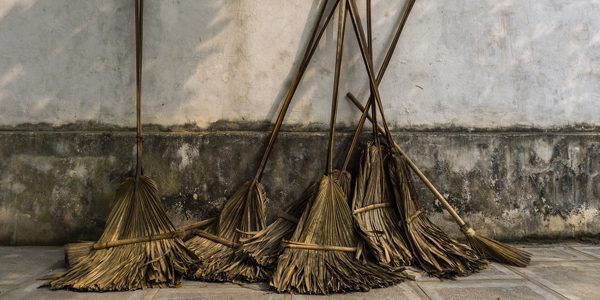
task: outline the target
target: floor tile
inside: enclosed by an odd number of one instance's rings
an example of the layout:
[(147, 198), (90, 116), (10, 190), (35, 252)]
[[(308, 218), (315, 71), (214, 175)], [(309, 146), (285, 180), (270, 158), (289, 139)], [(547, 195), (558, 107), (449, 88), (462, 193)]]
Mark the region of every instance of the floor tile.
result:
[(356, 300), (369, 298), (374, 300), (410, 299), (428, 299), (422, 296), (417, 289), (419, 288), (415, 286), (414, 287), (407, 283), (402, 283), (395, 286), (386, 288), (374, 289), (368, 292), (358, 292), (342, 294), (332, 294), (327, 296), (305, 295), (293, 295), (292, 299), (296, 300), (329, 299), (344, 299)]
[[(500, 264), (496, 263), (490, 263), (487, 268), (477, 273), (472, 274), (468, 276), (463, 277), (459, 277), (455, 280), (461, 281), (470, 280), (496, 280), (519, 279), (523, 279), (520, 275), (512, 271), (508, 268)], [(437, 278), (429, 276), (423, 272), (415, 272), (413, 271), (409, 273), (414, 276), (417, 282), (429, 282), (452, 281), (450, 280), (441, 280)]]
[(526, 248), (526, 250), (533, 254), (531, 260), (533, 264), (540, 262), (552, 262), (575, 261), (590, 261), (594, 259), (566, 246), (557, 246), (555, 247), (536, 247)]
[(483, 280), (485, 281), (435, 282), (422, 282), (418, 284), (422, 289), (432, 300), (443, 299), (450, 300), (454, 299), (458, 300), (473, 299), (525, 299), (529, 300), (538, 299), (560, 299), (547, 290), (542, 288), (530, 282), (523, 280), (507, 280), (501, 281), (497, 280), (491, 281)]
[(46, 287), (41, 288), (39, 287), (42, 283), (40, 281), (36, 281), (9, 292), (1, 298), (20, 300), (19, 299), (27, 300), (25, 299), (41, 299), (60, 300), (71, 299), (110, 300), (117, 299), (134, 300), (143, 299), (144, 291), (141, 290), (129, 292), (92, 293), (86, 292), (78, 292), (63, 290), (51, 290)]
[(544, 265), (533, 265), (527, 268), (522, 268), (517, 271), (570, 299), (598, 299), (600, 296), (600, 262), (563, 262)]
[(585, 253), (594, 257), (598, 259), (600, 259), (600, 246), (579, 246), (575, 247), (572, 247), (577, 250)]
[(62, 262), (64, 254), (62, 248), (52, 247), (0, 247), (0, 285), (17, 285), (35, 277), (54, 266)]
[(209, 284), (185, 287), (173, 289), (160, 289), (152, 299), (237, 299), (285, 299), (286, 295), (278, 294), (268, 291), (264, 291), (241, 287), (233, 284), (225, 284), (211, 283)]

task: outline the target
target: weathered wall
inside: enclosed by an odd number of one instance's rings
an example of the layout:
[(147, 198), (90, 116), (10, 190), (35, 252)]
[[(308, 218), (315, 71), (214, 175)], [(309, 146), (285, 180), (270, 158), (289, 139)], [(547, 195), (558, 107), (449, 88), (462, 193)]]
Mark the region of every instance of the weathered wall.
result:
[[(391, 122), (400, 126), (451, 127), (509, 127), (514, 126), (553, 127), (580, 124), (600, 125), (600, 67), (600, 0), (482, 0), (418, 0), (381, 89)], [(204, 128), (219, 120), (240, 121), (262, 121), (271, 119), (300, 58), (320, 1), (292, 0), (229, 0), (225, 1), (169, 0), (147, 0), (145, 15), (145, 78), (144, 117), (147, 122), (165, 125), (192, 123)], [(11, 0), (0, 2), (0, 125), (44, 122), (62, 124), (84, 120), (121, 125), (131, 125), (134, 62), (132, 7), (131, 0), (53, 0)], [(330, 27), (294, 103), (288, 119), (290, 123), (327, 123), (335, 42), (335, 31)], [(374, 0), (376, 54), (382, 54), (404, 1)], [(346, 55), (344, 91), (366, 92), (364, 72), (352, 32), (348, 32), (348, 49)], [(350, 123), (357, 114), (344, 103), (340, 108), (340, 122)]]
[[(542, 0), (516, 1), (418, 0), (381, 88), (386, 113), (400, 142), (474, 226), (503, 240), (531, 237), (570, 237), (600, 233), (600, 83), (600, 0)], [(0, 3), (0, 244), (56, 244), (99, 236), (117, 183), (130, 170), (134, 140), (129, 129), (134, 123), (134, 57), (132, 0), (7, 0)], [(149, 123), (145, 155), (147, 173), (158, 180), (168, 212), (176, 224), (215, 215), (236, 186), (252, 175), (268, 129), (301, 57), (319, 3), (302, 0), (204, 0), (146, 0), (143, 122)], [(326, 125), (329, 115), (335, 44), (335, 28), (329, 28), (291, 107), (286, 129), (269, 165), (265, 181), (271, 200), (268, 208), (284, 207), (323, 170)], [(375, 0), (375, 52), (379, 61), (404, 1)], [(342, 89), (366, 96), (366, 79), (353, 33), (348, 32)], [(451, 222), (421, 186), (422, 202), (441, 226)], [(355, 123), (359, 114), (343, 100), (338, 119), (344, 130)], [(444, 226), (456, 234), (455, 226)]]
[[(433, 180), (472, 225), (488, 234), (503, 239), (518, 239), (524, 237), (571, 237), (600, 233), (600, 135), (591, 133), (582, 134), (460, 133), (437, 132), (419, 133), (397, 133), (396, 139)], [(0, 154), (5, 158), (0, 164), (0, 194), (3, 198), (0, 208), (0, 244), (27, 244), (31, 243), (58, 244), (68, 241), (95, 238), (100, 234), (118, 183), (131, 167), (134, 135), (127, 133), (27, 133), (16, 132), (0, 134)], [(224, 202), (244, 181), (252, 178), (257, 162), (257, 154), (248, 149), (257, 149), (257, 142), (266, 139), (266, 133), (242, 132), (206, 133), (152, 133), (146, 139), (145, 173), (158, 181), (163, 200), (173, 222), (180, 224), (216, 215)], [(326, 135), (322, 133), (286, 132), (276, 146), (263, 180), (270, 200), (268, 204), (271, 218), (276, 208), (285, 208), (312, 182), (318, 180), (324, 169)], [(422, 204), (428, 207), (435, 221), (457, 234), (458, 230), (424, 186), (418, 185)], [(346, 134), (337, 148), (341, 150), (348, 141)]]

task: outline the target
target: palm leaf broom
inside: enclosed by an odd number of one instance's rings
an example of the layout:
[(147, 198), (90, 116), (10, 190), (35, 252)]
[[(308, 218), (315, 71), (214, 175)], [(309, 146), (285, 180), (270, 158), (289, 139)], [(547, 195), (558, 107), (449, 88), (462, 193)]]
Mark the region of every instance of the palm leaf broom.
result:
[[(244, 253), (249, 256), (257, 263), (266, 266), (273, 266), (276, 261), (277, 257), (282, 250), (280, 241), (285, 238), (289, 238), (293, 232), (298, 219), (302, 213), (308, 198), (312, 196), (314, 184), (304, 193), (300, 200), (290, 206), (286, 213), (278, 213), (278, 219), (265, 229), (244, 240), (242, 244), (242, 248)], [(345, 162), (341, 170), (334, 170), (334, 177), (339, 179), (346, 194), (350, 195), (350, 191), (351, 178), (350, 173), (346, 171), (350, 161), (351, 156), (363, 126), (359, 124), (351, 144), (347, 153)], [(401, 33), (414, 3), (414, 0), (410, 0), (403, 12), (384, 60), (384, 66), (390, 61)], [(398, 248), (402, 253), (401, 257), (406, 257), (410, 258), (410, 254), (401, 241), (396, 238), (395, 240)], [(370, 0), (367, 3), (368, 15), (370, 21)], [(364, 119), (359, 123), (364, 125)], [(383, 72), (377, 77), (383, 76)], [(330, 13), (328, 20), (332, 17)], [(359, 230), (366, 233), (366, 230)], [(331, 14), (335, 11), (332, 9)]]
[[(324, 30), (319, 33), (318, 29), (329, 1), (326, 1), (320, 11), (318, 21), (314, 28), (299, 69), (289, 88), (278, 116), (254, 178), (242, 185), (226, 203), (219, 216), (218, 222), (212, 231), (197, 231), (197, 236), (187, 241), (187, 245), (199, 256), (201, 262), (197, 271), (191, 278), (212, 281), (247, 281), (251, 282), (267, 280), (269, 274), (269, 270), (251, 259), (240, 250), (241, 241), (250, 237), (252, 233), (264, 230), (266, 226), (266, 209), (265, 204), (267, 200), (266, 193), (263, 186), (260, 182), (266, 165), (284, 119), (288, 108), (307, 67), (316, 49), (316, 45)], [(334, 7), (337, 6), (338, 0), (334, 0)]]
[[(484, 266), (486, 262), (482, 260), (469, 248), (451, 239), (442, 230), (432, 231), (426, 230), (432, 228), (440, 229), (430, 222), (425, 226), (420, 226), (421, 222), (429, 221), (423, 214), (415, 212), (415, 215), (406, 215), (404, 210), (400, 210), (401, 216), (404, 222), (404, 228), (406, 233), (406, 238), (411, 248), (416, 264), (430, 274), (442, 277), (452, 277), (456, 275), (465, 275), (478, 270)], [(369, 101), (363, 113), (368, 113), (368, 107), (371, 102), (375, 102), (379, 109), (385, 131), (384, 132), (389, 144), (394, 144), (392, 137), (386, 122), (376, 80), (373, 74), (372, 62), (368, 57), (364, 41), (364, 35), (360, 21), (353, 12), (357, 10), (353, 0), (349, 0), (351, 4), (350, 7), (351, 15), (353, 15), (353, 22), (361, 50), (361, 54), (368, 73), (372, 96), (375, 101)], [(407, 189), (407, 182), (392, 182), (392, 189)], [(403, 199), (396, 197), (396, 202), (401, 204), (398, 206), (406, 205), (400, 201), (410, 201), (410, 199)], [(374, 129), (378, 125), (374, 122)], [(425, 265), (423, 261), (430, 263)]]
[[(396, 155), (402, 157), (405, 162), (442, 204), (455, 220), (460, 227), (472, 248), (482, 257), (501, 263), (521, 267), (527, 266), (530, 262), (531, 254), (526, 251), (504, 244), (482, 235), (477, 232), (459, 216), (455, 209), (451, 206), (447, 200), (437, 189), (422, 172), (418, 167), (397, 144), (392, 141), (390, 136), (390, 143), (393, 144)], [(368, 107), (370, 102), (367, 102), (367, 106), (364, 110), (354, 96), (348, 94), (351, 101), (364, 112), (368, 113)], [(378, 130), (382, 132), (390, 132), (384, 120), (384, 128), (378, 127)], [(427, 222), (434, 226), (422, 213), (419, 219), (427, 219)], [(370, 84), (375, 84), (373, 78), (370, 73)], [(381, 110), (380, 98), (377, 103)], [(474, 262), (471, 258), (468, 261)], [(397, 158), (395, 161), (401, 162)], [(427, 249), (426, 246), (421, 249)], [(375, 90), (375, 94), (379, 94)]]
[[(377, 260), (381, 264), (393, 269), (411, 264), (412, 257), (402, 232), (398, 225), (400, 218), (392, 202), (387, 174), (384, 167), (387, 160), (389, 152), (385, 144), (380, 144), (378, 131), (374, 128), (373, 133), (373, 139), (363, 152), (355, 185), (352, 203), (353, 214), (357, 222), (358, 231), (365, 241), (365, 245)], [(378, 79), (383, 75), (385, 68), (389, 62), (414, 3), (412, 0), (407, 3), (388, 51), (384, 59), (383, 67), (378, 75)], [(366, 115), (362, 114), (356, 129), (345, 160), (343, 169), (346, 169), (365, 122)], [(372, 38), (371, 3), (367, 0), (367, 6), (368, 52), (369, 58), (372, 62)], [(375, 106), (372, 106), (374, 116), (377, 116)], [(367, 253), (364, 249), (361, 253)]]
[(354, 258), (357, 249), (358, 238), (354, 233), (354, 223), (350, 209), (347, 203), (348, 197), (341, 185), (338, 175), (333, 173), (333, 149), (340, 77), (346, 18), (346, 0), (342, 0), (339, 10), (338, 37), (332, 106), (327, 157), (327, 171), (320, 181), (315, 194), (306, 207), (296, 227), (291, 239), (283, 242), (285, 249), (280, 256), (270, 285), (279, 292), (293, 292), (305, 294), (322, 294), (358, 290), (367, 290), (373, 287), (383, 287), (402, 281), (406, 276), (399, 272), (394, 273), (376, 264), (364, 263)]
[[(467, 223), (460, 217), (456, 211), (418, 167), (406, 154), (399, 146), (398, 144), (394, 143), (394, 148), (397, 153), (395, 160), (402, 160), (396, 169), (401, 170), (403, 165), (407, 165), (419, 178), (435, 196), (456, 221), (460, 227), (471, 247), (482, 257), (501, 263), (521, 267), (526, 267), (529, 263), (532, 255), (528, 252), (502, 243), (482, 235), (477, 232)], [(358, 109), (363, 110), (363, 108), (354, 95), (348, 93), (348, 97)], [(378, 131), (384, 131), (384, 128), (378, 127)]]
[[(178, 285), (181, 277), (193, 270), (197, 257), (186, 248), (182, 240), (174, 235), (166, 238), (155, 239), (92, 251), (78, 261), (65, 273), (57, 279), (50, 282), (51, 289), (72, 289), (82, 291), (117, 291), (132, 290), (149, 287), (173, 287)], [(99, 241), (101, 243), (110, 243), (121, 240), (152, 236), (168, 235), (176, 231), (163, 209), (161, 205), (156, 182), (142, 174), (141, 84), (143, 0), (135, 0), (136, 54), (136, 112), (137, 116), (136, 161), (135, 176), (127, 178), (118, 188), (116, 194), (116, 201), (109, 215), (106, 227)]]

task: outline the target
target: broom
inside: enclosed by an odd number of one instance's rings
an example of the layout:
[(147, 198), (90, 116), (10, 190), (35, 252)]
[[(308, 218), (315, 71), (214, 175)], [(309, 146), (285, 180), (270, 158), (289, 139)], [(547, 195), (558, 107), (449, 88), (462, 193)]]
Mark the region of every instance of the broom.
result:
[[(81, 259), (59, 278), (50, 282), (51, 289), (72, 289), (82, 291), (117, 291), (132, 290), (149, 287), (172, 287), (177, 286), (182, 275), (192, 271), (197, 258), (192, 252), (187, 249), (181, 239), (174, 236), (162, 239), (144, 239), (140, 242), (93, 251)], [(141, 82), (142, 44), (142, 23), (143, 0), (135, 0), (136, 54), (136, 113), (137, 117), (136, 158), (135, 176), (127, 178), (117, 189), (116, 201), (109, 215), (106, 227), (99, 241), (101, 243), (109, 243), (121, 240), (175, 233), (175, 229), (161, 206), (156, 182), (142, 174)]]
[[(362, 156), (356, 181), (352, 203), (353, 214), (357, 222), (358, 231), (373, 255), (380, 264), (393, 268), (398, 268), (410, 264), (412, 257), (402, 233), (398, 226), (399, 216), (392, 204), (387, 175), (384, 167), (387, 161), (388, 151), (385, 145), (380, 144), (377, 130), (373, 127), (373, 140), (369, 143)], [(401, 17), (401, 21), (389, 51), (384, 60), (384, 65), (389, 61), (415, 0), (409, 2)], [(352, 142), (346, 156), (343, 169), (346, 169), (357, 141), (365, 122), (365, 116), (362, 116), (355, 131)], [(371, 1), (367, 1), (368, 54), (372, 61)], [(372, 106), (374, 116), (376, 116), (375, 106)]]
[[(478, 233), (467, 223), (463, 220), (445, 198), (435, 187), (431, 182), (417, 166), (395, 142), (394, 147), (397, 153), (395, 160), (399, 160), (397, 169), (402, 170), (406, 164), (421, 180), (440, 202), (456, 221), (460, 227), (471, 247), (481, 256), (494, 261), (505, 264), (521, 267), (525, 267), (529, 264), (531, 256), (529, 252), (501, 243)], [(364, 110), (354, 95), (349, 93), (348, 97), (360, 110)], [(378, 127), (378, 131), (384, 131), (384, 128)]]
[(284, 242), (285, 249), (279, 258), (278, 263), (270, 285), (279, 292), (295, 292), (305, 294), (326, 294), (330, 293), (357, 290), (367, 290), (373, 287), (383, 287), (399, 282), (406, 277), (401, 273), (394, 273), (376, 264), (362, 263), (354, 258), (354, 253), (358, 250), (355, 246), (358, 242), (353, 231), (353, 221), (352, 214), (347, 204), (347, 196), (333, 171), (333, 150), (342, 54), (344, 40), (346, 9), (346, 0), (342, 0), (339, 13), (338, 36), (333, 96), (327, 159), (327, 171), (320, 181), (315, 193), (303, 213), (290, 240)]
[[(310, 60), (315, 52), (318, 41), (323, 33), (325, 25), (320, 33), (318, 29), (328, 4), (326, 1), (320, 11), (319, 16), (299, 69), (289, 89), (279, 113), (254, 179), (247, 182), (239, 188), (233, 196), (226, 202), (215, 227), (210, 231), (196, 231), (196, 236), (187, 241), (187, 245), (199, 256), (201, 262), (197, 271), (191, 278), (212, 281), (247, 281), (252, 282), (266, 280), (269, 275), (269, 270), (263, 266), (252, 261), (247, 255), (242, 255), (239, 250), (241, 240), (250, 236), (250, 233), (261, 231), (266, 227), (266, 214), (265, 210), (266, 196), (263, 185), (260, 183), (265, 167), (289, 106)], [(333, 11), (339, 0), (335, 0)], [(330, 17), (325, 21), (328, 22)]]
[[(394, 145), (393, 166), (390, 173), (397, 175), (401, 179), (394, 185), (397, 201), (403, 201), (404, 211), (401, 210), (408, 218), (405, 228), (414, 225), (416, 229), (421, 227), (424, 231), (408, 229), (406, 231), (413, 248), (413, 254), (419, 255), (421, 267), (430, 273), (437, 273), (441, 276), (450, 275), (465, 275), (481, 269), (485, 264), (477, 259), (476, 255), (469, 253), (469, 249), (449, 237), (422, 214), (415, 202), (416, 201), (414, 188), (407, 177), (397, 173), (403, 168), (401, 158), (409, 165), (458, 223), (472, 248), (482, 257), (502, 263), (522, 267), (528, 266), (531, 257), (530, 253), (504, 244), (479, 234), (464, 221), (415, 164), (393, 140), (383, 113), (380, 95), (373, 75), (372, 64), (367, 58), (364, 43), (359, 41), (364, 62), (367, 67), (372, 94), (379, 108), (384, 126), (383, 130), (391, 145)], [(362, 32), (361, 20), (352, 17), (356, 32)], [(351, 13), (356, 10), (353, 0), (349, 0)], [(427, 231), (432, 232), (428, 236), (423, 233)], [(368, 112), (368, 105), (362, 112)], [(358, 103), (355, 98), (352, 102)], [(449, 258), (447, 254), (453, 254)], [(360, 31), (356, 30), (359, 25)], [(411, 240), (410, 235), (414, 235)]]
[[(427, 217), (419, 212), (400, 209), (401, 217), (404, 222), (404, 230), (417, 266), (423, 269), (430, 274), (439, 277), (453, 277), (457, 275), (467, 275), (482, 268), (486, 263), (467, 247), (450, 238), (442, 231), (429, 221)], [(367, 108), (363, 111), (363, 115), (367, 113), (369, 104), (375, 100), (380, 112), (384, 126), (384, 132), (390, 145), (394, 144), (392, 137), (386, 122), (377, 85), (373, 73), (372, 62), (368, 56), (364, 40), (364, 35), (360, 21), (356, 13), (357, 9), (353, 0), (349, 0), (351, 16), (361, 51), (362, 58), (367, 70), (371, 88), (372, 98), (367, 104)], [(390, 175), (396, 202), (400, 208), (413, 205), (415, 200), (409, 198), (399, 198), (397, 191), (411, 189), (407, 182), (394, 181), (393, 173)], [(373, 119), (374, 129), (377, 123)]]
[[(280, 242), (283, 238), (289, 238), (293, 232), (298, 219), (301, 215), (308, 199), (313, 191), (314, 185), (304, 192), (302, 197), (297, 201), (285, 212), (281, 212), (277, 214), (278, 219), (263, 230), (242, 241), (242, 251), (257, 263), (267, 267), (273, 267), (277, 260), (277, 257), (283, 249)], [(347, 153), (345, 162), (341, 170), (334, 170), (334, 178), (338, 178), (346, 194), (350, 195), (350, 190), (351, 178), (350, 173), (346, 171), (354, 148), (358, 139), (359, 134), (355, 134), (352, 142)], [(387, 54), (384, 60), (384, 64), (390, 60), (413, 4), (415, 0), (411, 0), (409, 4), (404, 10), (397, 27)], [(363, 125), (359, 125), (360, 129), (356, 130), (360, 133)], [(367, 7), (370, 8), (370, 0)], [(359, 124), (364, 124), (364, 120)], [(331, 13), (327, 20), (331, 17)]]

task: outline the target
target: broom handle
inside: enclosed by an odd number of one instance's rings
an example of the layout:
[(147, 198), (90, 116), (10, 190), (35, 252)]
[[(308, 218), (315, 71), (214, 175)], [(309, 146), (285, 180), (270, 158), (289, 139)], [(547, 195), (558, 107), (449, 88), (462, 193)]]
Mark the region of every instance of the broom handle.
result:
[(346, 0), (341, 0), (343, 1), (339, 8), (338, 26), (337, 41), (336, 58), (333, 90), (330, 122), (329, 139), (327, 157), (327, 175), (333, 174), (333, 152), (335, 136), (335, 132), (339, 95), (339, 89), (342, 67), (343, 50), (345, 37), (345, 30), (347, 10), (346, 7)]
[(98, 242), (93, 244), (92, 249), (96, 250), (110, 248), (125, 245), (143, 242), (148, 242), (163, 239), (168, 239), (173, 237), (180, 233), (196, 228), (205, 226), (210, 224), (214, 222), (217, 218), (212, 218), (204, 220), (185, 225), (177, 228), (176, 232), (170, 232), (157, 235), (148, 236), (133, 238), (112, 241), (106, 242)]
[[(367, 24), (367, 46), (369, 59), (373, 66), (373, 48), (372, 25), (372, 6), (371, 0), (368, 0), (364, 3), (366, 4)], [(378, 133), (374, 126), (372, 129), (373, 139), (377, 148), (379, 148), (380, 144), (379, 142)], [(377, 125), (377, 116), (376, 107), (372, 105), (372, 110), (373, 122)], [(379, 151), (379, 155), (381, 158), (381, 154)]]
[(319, 27), (322, 17), (324, 14), (329, 1), (325, 1), (321, 10), (319, 13), (319, 17), (312, 33), (311, 42), (307, 47), (298, 71), (289, 88), (273, 128), (266, 148), (256, 173), (254, 180), (255, 183), (260, 181), (273, 146), (275, 142), (287, 111), (291, 101), (304, 74), (308, 66), (308, 65), (314, 54), (318, 45), (318, 42), (321, 38), (331, 19), (340, 0), (334, 0), (335, 2), (320, 31), (319, 32)]
[[(398, 41), (404, 28), (407, 21), (409, 15), (413, 7), (416, 0), (409, 0), (408, 4), (403, 13), (397, 27), (393, 38), (388, 49), (385, 57), (381, 67), (377, 76), (377, 81), (378, 86), (379, 86), (390, 62), (396, 47)], [(368, 114), (368, 110), (362, 113), (356, 128), (353, 138), (346, 155), (342, 170), (346, 170), (348, 166), (354, 149), (357, 143), (364, 125), (366, 118)], [(367, 110), (370, 106), (373, 97), (372, 92), (367, 103)]]
[(142, 164), (141, 160), (142, 156), (142, 134), (141, 111), (142, 76), (142, 52), (143, 44), (142, 46), (143, 36), (143, 0), (135, 0), (135, 33), (136, 37), (135, 41), (136, 55), (136, 171), (135, 178), (138, 183), (142, 170)]
[[(408, 164), (421, 180), (435, 196), (461, 227), (466, 225), (466, 223), (458, 214), (455, 209), (451, 206), (447, 200), (437, 189), (412, 160), (400, 147), (395, 141), (393, 144), (395, 149), (403, 156)], [(352, 93), (348, 93), (347, 96), (356, 107), (363, 112), (367, 111), (367, 118), (372, 121), (372, 119), (367, 110), (363, 107)], [(377, 124), (377, 128), (380, 132), (384, 133), (386, 130)]]
[(367, 71), (371, 90), (375, 97), (376, 102), (381, 116), (385, 131), (385, 135), (391, 140), (391, 133), (387, 124), (379, 91), (376, 83), (376, 79), (374, 74), (372, 62), (369, 58), (368, 51), (365, 40), (366, 40), (361, 20), (359, 19), (358, 9), (354, 0), (348, 0), (352, 22), (354, 29), (355, 34), (359, 44), (361, 55)]

